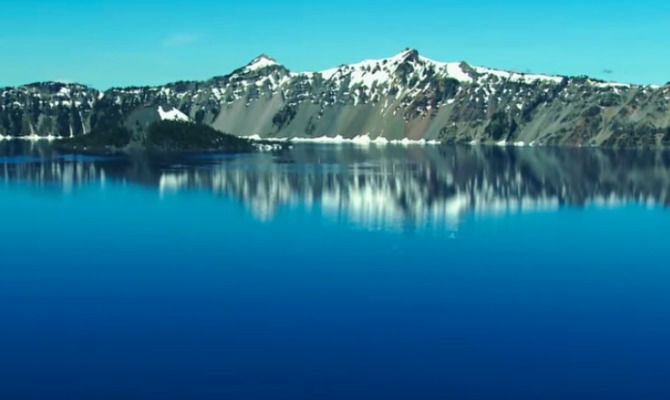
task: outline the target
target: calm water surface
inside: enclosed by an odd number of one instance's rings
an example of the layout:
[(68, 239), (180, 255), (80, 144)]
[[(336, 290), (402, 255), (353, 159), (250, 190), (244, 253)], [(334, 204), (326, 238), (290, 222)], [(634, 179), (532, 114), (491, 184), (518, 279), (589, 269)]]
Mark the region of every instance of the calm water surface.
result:
[(57, 155), (44, 145), (2, 141), (0, 151), (0, 399), (670, 399), (670, 210), (670, 155), (666, 152), (413, 146), (296, 145), (292, 150), (272, 155), (105, 158)]

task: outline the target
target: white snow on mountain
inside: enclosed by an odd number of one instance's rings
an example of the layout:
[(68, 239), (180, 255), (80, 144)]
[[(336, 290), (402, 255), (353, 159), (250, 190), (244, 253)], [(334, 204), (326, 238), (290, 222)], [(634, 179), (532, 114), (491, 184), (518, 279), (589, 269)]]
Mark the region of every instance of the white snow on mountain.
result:
[(173, 107), (170, 111), (165, 111), (162, 106), (159, 106), (157, 110), (160, 116), (161, 120), (187, 121), (190, 119), (184, 113), (177, 109)]
[(245, 68), (246, 71), (255, 71), (260, 70), (267, 67), (274, 66), (278, 65), (275, 60), (265, 55), (261, 55), (250, 62)]
[(535, 74), (529, 74), (499, 70), (479, 66), (474, 68), (477, 73), (485, 75), (493, 75), (504, 80), (507, 80), (517, 82), (524, 82), (530, 84), (536, 81), (546, 81), (556, 83), (560, 83), (564, 77), (551, 75)]
[(394, 81), (396, 72), (401, 64), (407, 62), (411, 64), (413, 68), (412, 74), (419, 76), (425, 76), (426, 71), (431, 69), (435, 72), (444, 76), (452, 78), (462, 82), (472, 82), (473, 78), (462, 69), (460, 62), (442, 63), (420, 56), (413, 60), (413, 50), (406, 50), (392, 57), (380, 59), (371, 59), (348, 65), (344, 65), (319, 72), (325, 80), (350, 78), (350, 85), (362, 84), (367, 87), (371, 87), (375, 83), (379, 84)]
[[(402, 90), (404, 86), (410, 90), (406, 83), (416, 77), (420, 81), (430, 76), (434, 76), (454, 79), (464, 84), (485, 84), (493, 80), (498, 80), (529, 84), (540, 82), (552, 85), (559, 85), (565, 77), (557, 75), (523, 73), (496, 69), (480, 66), (472, 66), (464, 62), (441, 62), (419, 55), (416, 50), (407, 49), (389, 58), (372, 59), (315, 72), (270, 72), (254, 77), (253, 83), (246, 75), (238, 75), (232, 82), (237, 82), (240, 88), (245, 89), (252, 84), (262, 88), (267, 81), (272, 91), (284, 90), (299, 79), (310, 85), (314, 83), (315, 76), (320, 75), (322, 79), (337, 88), (347, 87), (351, 88), (359, 86), (366, 89), (383, 88), (381, 94), (387, 94), (391, 86)], [(242, 71), (247, 72), (259, 71), (271, 66), (281, 66), (274, 59), (266, 55), (261, 55), (249, 63)], [(595, 87), (622, 88), (630, 85), (590, 81)], [(406, 80), (403, 85), (399, 78), (404, 75)], [(235, 92), (233, 98), (237, 98), (242, 94)], [(415, 94), (415, 90), (404, 94)]]

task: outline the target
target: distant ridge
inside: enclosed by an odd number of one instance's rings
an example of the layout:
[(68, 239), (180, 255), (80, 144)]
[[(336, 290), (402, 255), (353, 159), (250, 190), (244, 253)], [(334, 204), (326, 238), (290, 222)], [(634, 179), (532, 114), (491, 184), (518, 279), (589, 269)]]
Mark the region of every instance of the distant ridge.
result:
[(529, 145), (627, 146), (665, 146), (670, 144), (670, 88), (606, 82), (591, 78), (519, 73), (471, 65), (465, 62), (440, 62), (424, 57), (416, 49), (406, 49), (392, 57), (368, 60), (315, 72), (293, 72), (264, 53), (230, 74), (203, 81), (186, 81), (151, 87), (114, 88), (103, 92), (79, 84), (56, 82), (37, 83), (0, 90), (0, 137), (70, 137), (121, 126), (141, 136), (153, 121), (173, 118), (206, 124), (220, 131), (242, 136), (269, 138), (337, 138), (369, 141), (396, 140)]

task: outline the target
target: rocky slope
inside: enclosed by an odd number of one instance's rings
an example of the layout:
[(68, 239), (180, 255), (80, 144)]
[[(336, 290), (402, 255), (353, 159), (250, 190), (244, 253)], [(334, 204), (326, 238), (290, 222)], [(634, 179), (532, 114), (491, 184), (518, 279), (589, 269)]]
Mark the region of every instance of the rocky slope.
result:
[(417, 51), (408, 49), (391, 58), (365, 61), (320, 72), (294, 73), (267, 56), (260, 56), (247, 65), (228, 74), (205, 81), (178, 82), (156, 87), (115, 88), (102, 92), (77, 84), (41, 83), (0, 90), (0, 136), (75, 136), (123, 125), (139, 136), (144, 135), (151, 123), (163, 119), (187, 120), (208, 125), (220, 131), (242, 136), (256, 135), (266, 138), (304, 138), (339, 137), (360, 140), (436, 140), (450, 142), (548, 145), (657, 146), (670, 144), (670, 86), (656, 87), (603, 82), (588, 78), (524, 74), (473, 66), (464, 62), (442, 63), (420, 56)]

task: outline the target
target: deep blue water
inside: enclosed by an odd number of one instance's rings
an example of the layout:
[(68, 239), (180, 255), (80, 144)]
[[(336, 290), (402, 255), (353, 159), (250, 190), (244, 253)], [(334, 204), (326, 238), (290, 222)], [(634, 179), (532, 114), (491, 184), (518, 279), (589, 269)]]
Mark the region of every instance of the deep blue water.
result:
[(4, 146), (0, 168), (0, 399), (670, 399), (670, 209), (670, 163), (667, 153), (560, 149), (518, 149), (399, 146), (374, 147), (301, 145), (281, 154), (114, 159), (56, 155), (48, 149)]

